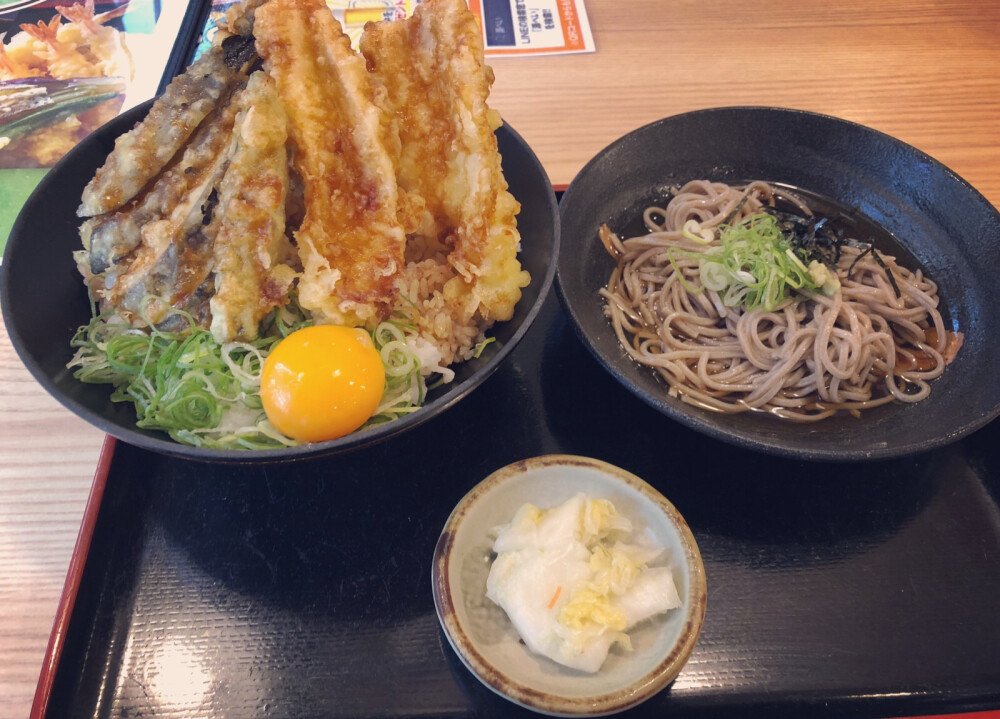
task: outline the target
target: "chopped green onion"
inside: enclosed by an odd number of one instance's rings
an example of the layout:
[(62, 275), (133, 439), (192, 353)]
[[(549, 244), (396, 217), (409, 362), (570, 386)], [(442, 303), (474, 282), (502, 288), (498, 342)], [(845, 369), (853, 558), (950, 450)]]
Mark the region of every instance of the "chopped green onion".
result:
[(682, 236), (697, 243), (707, 245), (713, 242), (715, 235), (713, 230), (709, 228), (702, 228), (699, 222), (693, 219), (688, 219), (682, 227)]
[(483, 352), (488, 345), (496, 341), (496, 337), (488, 337), (474, 346), (472, 353), (472, 357), (477, 359), (481, 357)]
[(723, 225), (720, 230), (718, 247), (699, 255), (701, 284), (707, 289), (720, 293), (724, 305), (732, 307), (743, 305), (748, 311), (759, 307), (767, 311), (774, 311), (790, 298), (792, 290), (814, 291), (821, 287), (792, 247), (773, 216), (766, 214), (756, 214), (735, 225)]
[[(187, 322), (181, 331), (164, 331), (155, 327), (135, 328), (111, 313), (96, 315), (88, 325), (79, 328), (71, 343), (77, 350), (67, 366), (74, 370), (74, 376), (85, 383), (113, 384), (112, 401), (133, 403), (139, 428), (164, 431), (177, 442), (214, 449), (273, 449), (299, 444), (278, 432), (266, 418), (259, 395), (260, 373), (268, 353), (281, 339), (310, 323), (294, 302), (285, 307), (277, 309), (261, 326), (266, 335), (249, 342), (217, 343), (209, 331), (196, 325), (192, 317), (181, 315)], [(407, 342), (407, 335), (415, 329), (405, 321), (383, 321), (372, 333), (373, 341), (382, 356), (386, 372), (386, 387), (381, 405), (360, 431), (398, 418), (417, 410), (425, 402), (427, 389), (419, 358)]]
[(68, 366), (75, 369), (74, 376), (87, 383), (113, 384), (112, 401), (131, 402), (135, 407), (138, 427), (163, 431), (179, 442), (218, 449), (245, 448), (277, 448), (295, 443), (279, 435), (266, 420), (259, 397), (259, 377), (264, 358), (279, 339), (306, 324), (294, 311), (279, 310), (271, 320), (276, 333), (247, 343), (237, 342), (219, 345), (208, 330), (196, 326), (192, 318), (182, 315), (188, 325), (178, 332), (154, 328), (137, 329), (110, 314), (98, 315), (87, 325), (79, 329), (72, 342), (77, 351)]

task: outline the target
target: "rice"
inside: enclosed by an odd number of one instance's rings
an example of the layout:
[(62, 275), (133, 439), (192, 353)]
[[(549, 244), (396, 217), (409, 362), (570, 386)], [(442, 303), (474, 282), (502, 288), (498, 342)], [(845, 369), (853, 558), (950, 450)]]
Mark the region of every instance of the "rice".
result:
[(416, 324), (418, 335), (436, 347), (441, 355), (441, 364), (445, 366), (473, 358), (477, 345), (486, 339), (485, 333), (493, 323), (483, 319), (478, 311), (479, 302), (469, 288), (469, 284), (449, 262), (446, 247), (422, 237), (414, 237), (407, 243), (407, 263), (399, 278), (400, 298), (398, 308)]

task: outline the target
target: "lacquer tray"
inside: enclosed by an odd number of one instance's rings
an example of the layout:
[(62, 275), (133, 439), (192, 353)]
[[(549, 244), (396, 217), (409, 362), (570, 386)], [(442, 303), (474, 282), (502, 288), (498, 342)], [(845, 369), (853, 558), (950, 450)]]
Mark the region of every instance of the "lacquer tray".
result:
[(553, 293), (528, 336), (494, 377), (442, 416), (384, 444), (348, 455), (270, 466), (197, 464), (110, 442), (95, 484), (36, 698), (35, 714), (46, 717), (508, 717), (528, 714), (482, 686), (459, 662), (438, 626), (430, 586), (432, 550), (447, 516), (468, 489), (492, 471), (517, 459), (549, 453), (585, 454), (619, 465), (651, 482), (687, 517), (707, 566), (708, 604), (703, 632), (690, 660), (671, 686), (629, 714), (674, 717), (884, 717), (1000, 708), (1000, 424), (995, 422), (952, 446), (904, 459), (864, 464), (808, 463), (756, 454), (700, 435), (664, 417), (620, 388), (577, 340)]

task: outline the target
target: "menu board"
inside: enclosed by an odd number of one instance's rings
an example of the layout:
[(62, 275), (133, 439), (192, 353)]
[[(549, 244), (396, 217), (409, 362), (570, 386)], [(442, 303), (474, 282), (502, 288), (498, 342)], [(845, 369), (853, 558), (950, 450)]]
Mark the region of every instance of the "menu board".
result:
[(174, 57), (186, 18), (200, 0), (67, 0), (0, 0), (0, 219), (0, 250), (4, 245), (21, 206), (44, 175), (69, 150), (97, 128), (125, 110), (154, 96)]

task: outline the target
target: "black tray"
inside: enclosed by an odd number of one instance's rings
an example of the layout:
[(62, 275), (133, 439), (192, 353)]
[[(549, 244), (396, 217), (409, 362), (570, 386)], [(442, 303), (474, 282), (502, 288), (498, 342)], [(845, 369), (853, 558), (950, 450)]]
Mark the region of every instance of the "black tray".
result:
[(271, 466), (199, 464), (157, 455), (119, 442), (95, 485), (93, 520), (86, 522), (35, 703), (39, 717), (296, 717), (515, 716), (528, 713), (487, 690), (460, 664), (441, 632), (430, 593), (433, 544), (453, 507), (476, 482), (508, 462), (545, 453), (581, 453), (617, 464), (653, 483), (686, 516), (699, 544), (708, 574), (708, 607), (703, 633), (689, 662), (672, 686), (632, 712), (636, 716), (704, 717), (797, 716), (877, 717), (1000, 708), (1000, 423), (994, 422), (959, 443), (911, 458), (866, 464), (816, 464), (764, 456), (701, 436), (653, 411), (604, 373), (576, 337), (552, 294), (530, 334), (495, 375), (450, 411), (393, 441), (349, 455)]

